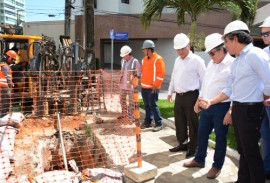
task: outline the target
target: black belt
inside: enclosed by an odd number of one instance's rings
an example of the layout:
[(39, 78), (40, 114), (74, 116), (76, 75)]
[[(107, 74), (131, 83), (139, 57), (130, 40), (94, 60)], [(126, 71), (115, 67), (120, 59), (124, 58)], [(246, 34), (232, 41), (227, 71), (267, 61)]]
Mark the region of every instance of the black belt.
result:
[(198, 90), (193, 90), (195, 91), (189, 91), (181, 93), (176, 93), (176, 94), (181, 96), (194, 93), (194, 92), (198, 92)]
[(233, 106), (250, 106), (263, 105), (263, 102), (243, 102), (233, 101)]

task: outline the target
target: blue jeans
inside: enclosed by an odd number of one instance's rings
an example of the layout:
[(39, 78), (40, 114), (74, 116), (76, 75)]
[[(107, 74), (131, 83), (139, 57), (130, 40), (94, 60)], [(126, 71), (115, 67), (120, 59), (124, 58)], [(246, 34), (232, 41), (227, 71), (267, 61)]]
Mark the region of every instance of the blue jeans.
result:
[(227, 139), (228, 125), (223, 125), (223, 121), (226, 114), (229, 108), (230, 104), (230, 102), (226, 102), (224, 103), (220, 103), (212, 106), (206, 110), (202, 110), (200, 117), (198, 133), (198, 146), (197, 151), (195, 155), (195, 161), (199, 163), (204, 165), (205, 164), (205, 160), (207, 153), (209, 135), (212, 131), (214, 129), (216, 136), (216, 141), (214, 157), (214, 162), (211, 166), (218, 169), (221, 169), (224, 163), (226, 152), (227, 143)]
[(262, 151), (262, 157), (264, 165), (264, 168), (265, 174), (270, 174), (270, 106), (266, 106), (265, 111), (266, 109), (266, 113), (262, 123), (260, 131), (261, 135)]
[(160, 113), (160, 111), (156, 103), (158, 100), (159, 90), (155, 90), (157, 91), (154, 93), (152, 93), (152, 89), (146, 89), (142, 88), (141, 91), (144, 104), (146, 113), (145, 122), (146, 123), (151, 124), (154, 116), (154, 118), (156, 126), (161, 126), (162, 124), (162, 119)]

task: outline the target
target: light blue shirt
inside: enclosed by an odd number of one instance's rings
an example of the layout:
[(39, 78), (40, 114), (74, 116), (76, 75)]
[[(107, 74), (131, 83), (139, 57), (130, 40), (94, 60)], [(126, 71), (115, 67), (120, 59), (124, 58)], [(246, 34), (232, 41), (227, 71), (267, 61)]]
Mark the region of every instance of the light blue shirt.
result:
[(236, 58), (232, 64), (231, 69), (231, 76), (228, 88), (224, 89), (222, 92), (229, 96), (232, 101), (245, 102), (262, 102), (264, 99), (263, 94), (270, 96), (270, 75), (269, 58), (267, 54), (261, 49), (257, 47), (254, 47), (252, 43), (250, 43), (244, 48)]
[(270, 46), (268, 46), (263, 49), (268, 55), (270, 59)]

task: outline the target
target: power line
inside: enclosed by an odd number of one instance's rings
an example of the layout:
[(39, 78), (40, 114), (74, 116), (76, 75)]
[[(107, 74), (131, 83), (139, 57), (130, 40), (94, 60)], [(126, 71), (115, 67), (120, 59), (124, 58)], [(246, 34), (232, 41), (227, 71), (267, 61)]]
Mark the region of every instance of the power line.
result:
[[(135, 18), (141, 19), (141, 15), (139, 14), (128, 14), (116, 12), (105, 10), (95, 9), (94, 12), (98, 13), (107, 14), (105, 15), (121, 16), (125, 16)], [(209, 28), (224, 29), (224, 27), (223, 26), (213, 25), (201, 23), (197, 23), (197, 26)], [(175, 20), (169, 19), (165, 19), (161, 18), (163, 19), (152, 19), (152, 22), (159, 22), (172, 23), (177, 24), (177, 21)], [(80, 8), (79, 10), (74, 10), (70, 13), (73, 15), (75, 15), (78, 13), (83, 13), (83, 7), (81, 6), (75, 6), (74, 5), (75, 9)], [(38, 14), (51, 15), (56, 13), (51, 13), (45, 12), (47, 13), (37, 12), (32, 12), (26, 11), (26, 13), (34, 13)], [(58, 16), (64, 15), (64, 9), (56, 9), (60, 12), (58, 12)], [(49, 10), (43, 6), (42, 8), (38, 9), (31, 9), (32, 11), (35, 10), (39, 11), (42, 10)], [(185, 25), (191, 25), (191, 22), (186, 22)]]

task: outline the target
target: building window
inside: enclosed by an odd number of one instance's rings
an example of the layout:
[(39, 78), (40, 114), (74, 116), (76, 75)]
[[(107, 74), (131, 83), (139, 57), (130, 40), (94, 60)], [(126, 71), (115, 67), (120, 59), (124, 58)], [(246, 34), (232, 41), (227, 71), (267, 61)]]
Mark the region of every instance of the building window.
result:
[(121, 0), (121, 3), (129, 4), (129, 0)]

